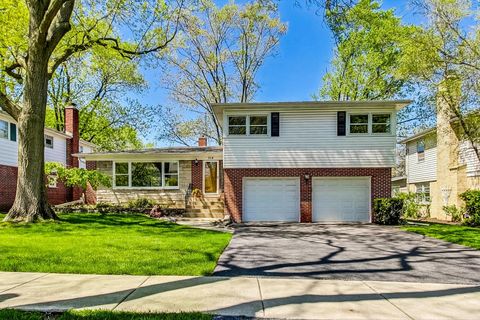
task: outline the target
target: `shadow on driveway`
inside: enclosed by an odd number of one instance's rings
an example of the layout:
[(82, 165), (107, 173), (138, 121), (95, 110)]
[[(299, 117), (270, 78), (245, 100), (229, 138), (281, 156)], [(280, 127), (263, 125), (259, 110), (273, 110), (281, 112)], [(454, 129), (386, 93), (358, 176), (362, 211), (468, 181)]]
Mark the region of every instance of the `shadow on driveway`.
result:
[(353, 280), (425, 282), (471, 284), (480, 284), (480, 250), (470, 248), (402, 231), (396, 227), (387, 227), (372, 225), (273, 224), (245, 225), (237, 228), (231, 242), (220, 258), (214, 273), (217, 276), (281, 276)]

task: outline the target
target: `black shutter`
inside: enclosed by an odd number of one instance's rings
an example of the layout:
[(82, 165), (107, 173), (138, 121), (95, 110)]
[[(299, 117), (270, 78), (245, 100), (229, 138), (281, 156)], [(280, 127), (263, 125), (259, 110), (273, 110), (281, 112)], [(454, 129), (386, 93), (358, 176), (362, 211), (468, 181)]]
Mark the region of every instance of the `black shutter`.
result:
[(279, 121), (279, 113), (277, 112), (272, 112), (271, 115), (271, 136), (274, 137), (278, 137), (279, 135), (280, 127), (279, 129), (280, 124)]
[(16, 124), (12, 123), (10, 123), (10, 140), (13, 141), (17, 141), (17, 132), (16, 128), (17, 128)]
[(337, 114), (337, 136), (345, 136), (346, 134), (346, 112), (344, 111), (338, 111)]

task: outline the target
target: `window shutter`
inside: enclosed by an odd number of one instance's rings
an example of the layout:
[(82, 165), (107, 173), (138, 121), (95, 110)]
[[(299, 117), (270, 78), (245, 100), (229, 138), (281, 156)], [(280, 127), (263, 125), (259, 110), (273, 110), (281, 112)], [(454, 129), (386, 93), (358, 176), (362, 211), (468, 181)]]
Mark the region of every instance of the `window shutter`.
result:
[(338, 111), (337, 114), (337, 136), (345, 136), (346, 134), (346, 112), (344, 111)]
[(279, 113), (277, 112), (272, 112), (271, 115), (271, 136), (274, 137), (278, 137), (279, 135), (280, 128), (279, 127)]
[(10, 123), (10, 140), (13, 141), (17, 141), (17, 132), (16, 128), (17, 128), (16, 124), (12, 123)]

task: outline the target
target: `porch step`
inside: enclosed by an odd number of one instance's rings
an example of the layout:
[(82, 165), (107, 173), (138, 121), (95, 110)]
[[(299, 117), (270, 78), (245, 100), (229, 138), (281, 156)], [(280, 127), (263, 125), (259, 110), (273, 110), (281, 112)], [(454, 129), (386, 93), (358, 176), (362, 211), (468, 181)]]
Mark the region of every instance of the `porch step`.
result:
[(222, 219), (224, 218), (224, 214), (222, 211), (221, 213), (215, 212), (217, 213), (211, 212), (205, 212), (201, 213), (199, 212), (195, 212), (187, 211), (183, 216), (183, 217), (192, 218), (209, 218)]
[(209, 208), (205, 209), (201, 208), (202, 209), (192, 208), (188, 208), (187, 207), (186, 212), (199, 213), (199, 214), (206, 213), (224, 213), (224, 208), (213, 209)]

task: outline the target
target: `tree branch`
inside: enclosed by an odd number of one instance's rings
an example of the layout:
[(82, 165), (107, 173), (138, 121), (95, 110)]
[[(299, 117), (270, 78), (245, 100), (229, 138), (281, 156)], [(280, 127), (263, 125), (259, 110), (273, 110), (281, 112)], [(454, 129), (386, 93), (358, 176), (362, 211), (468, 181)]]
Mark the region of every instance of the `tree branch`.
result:
[(0, 107), (16, 120), (18, 120), (21, 110), (20, 106), (19, 106), (8, 98), (6, 94), (4, 92), (0, 91)]

